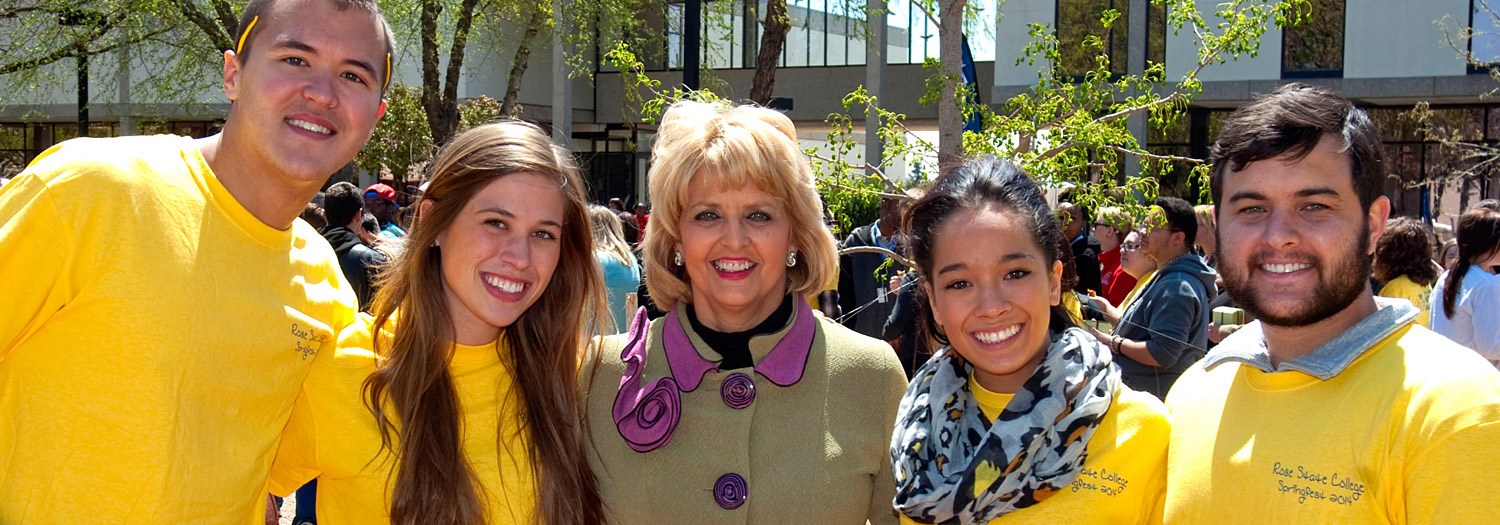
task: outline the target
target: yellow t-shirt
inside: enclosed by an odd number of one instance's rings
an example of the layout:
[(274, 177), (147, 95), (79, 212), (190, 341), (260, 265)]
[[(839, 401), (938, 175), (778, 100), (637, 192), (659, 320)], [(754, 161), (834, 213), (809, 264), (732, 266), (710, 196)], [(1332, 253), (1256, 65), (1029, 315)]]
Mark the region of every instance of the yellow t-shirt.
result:
[(286, 231), (260, 223), (219, 182), (190, 138), (169, 136), (71, 140), (47, 150), (0, 192), (0, 371), (0, 523), (261, 523), (264, 515), (266, 478), (280, 433), (316, 353), (331, 353), (336, 332), (353, 319), (356, 302), (329, 246), (310, 225), (299, 220)]
[(1064, 289), (1061, 294), (1060, 303), (1069, 313), (1072, 317), (1073, 323), (1081, 325), (1083, 320), (1082, 313), (1082, 306), (1077, 294), (1070, 290)]
[(1500, 472), (1500, 374), (1476, 354), (1420, 326), (1407, 325), (1370, 348), (1341, 373), (1326, 381), (1297, 371), (1270, 373), (1236, 362), (1225, 362), (1207, 370), (1195, 364), (1177, 382), (1166, 400), (1173, 417), (1165, 517), (1168, 523), (1215, 523), (1234, 520), (1261, 523), (1494, 523)]
[(1419, 309), (1419, 313), (1415, 321), (1422, 326), (1430, 328), (1429, 296), (1433, 287), (1419, 285), (1411, 280), (1407, 276), (1402, 275), (1385, 284), (1377, 295), (1384, 297), (1406, 299)]
[(1134, 287), (1130, 290), (1122, 301), (1120, 305), (1117, 305), (1118, 310), (1123, 313), (1128, 306), (1132, 303), (1142, 290), (1146, 288), (1153, 279), (1157, 272), (1153, 270), (1144, 275), (1139, 279)]
[[(1167, 441), (1171, 426), (1164, 404), (1152, 395), (1135, 391), (1121, 385), (1112, 406), (1089, 442), (1082, 473), (1065, 490), (1038, 504), (1009, 514), (991, 523), (1037, 523), (1160, 524), (1166, 480)], [(1014, 395), (986, 390), (970, 377), (970, 387), (986, 419), (994, 422)], [(902, 515), (902, 524), (913, 525), (917, 523)]]
[[(396, 464), (382, 447), (375, 419), (364, 404), (363, 383), (376, 367), (371, 334), (373, 317), (361, 313), (357, 321), (339, 336), (337, 350), (318, 357), (298, 399), (271, 473), (270, 490), (277, 495), (289, 494), (314, 477), (318, 478), (317, 511), (319, 522), (331, 525), (389, 523), (389, 488), (394, 486)], [(508, 348), (500, 344), (480, 346), (457, 345), (449, 367), (458, 394), (462, 415), (464, 452), (477, 479), (490, 523), (531, 523), (537, 498), (535, 480), (529, 461), (529, 437), (525, 434), (520, 395), (500, 357)]]

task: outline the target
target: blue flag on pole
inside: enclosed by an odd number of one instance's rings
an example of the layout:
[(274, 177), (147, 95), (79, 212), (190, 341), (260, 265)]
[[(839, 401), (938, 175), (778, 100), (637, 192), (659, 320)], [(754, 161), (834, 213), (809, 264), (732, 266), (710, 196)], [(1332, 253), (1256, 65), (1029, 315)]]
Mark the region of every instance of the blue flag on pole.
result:
[[(968, 41), (964, 34), (961, 41), (962, 47), (962, 79), (969, 92), (966, 98), (968, 104), (973, 105), (981, 104), (978, 94), (977, 72)], [(969, 132), (979, 132), (981, 128), (981, 120), (978, 113), (974, 113), (965, 123), (963, 130)]]

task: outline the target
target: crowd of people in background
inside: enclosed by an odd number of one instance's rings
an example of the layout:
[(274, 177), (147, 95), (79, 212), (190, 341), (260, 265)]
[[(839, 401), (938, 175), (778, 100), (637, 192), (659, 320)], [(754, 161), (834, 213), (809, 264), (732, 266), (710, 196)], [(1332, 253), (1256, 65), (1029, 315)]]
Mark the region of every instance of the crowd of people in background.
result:
[(1224, 121), (1212, 151), (1209, 206), (1163, 195), (1135, 214), (1065, 196), (1057, 203), (1017, 164), (991, 156), (952, 163), (923, 186), (882, 194), (878, 218), (834, 233), (791, 119), (774, 109), (683, 100), (666, 107), (653, 148), (647, 196), (593, 203), (573, 158), (538, 126), (513, 119), (471, 127), (440, 148), (422, 186), (323, 184), (364, 145), (384, 111), (393, 50), (391, 31), (373, 0), (252, 0), (223, 59), (230, 114), (221, 133), (204, 139), (163, 136), (70, 140), (47, 151), (0, 191), (0, 273), (9, 303), (0, 317), (0, 523), (158, 522), (233, 523), (274, 520), (279, 497), (298, 492), (299, 520), (333, 523), (1103, 523), (1320, 522), (1475, 523), (1490, 520), (1500, 468), (1500, 203), (1488, 199), (1464, 211), (1445, 243), (1418, 220), (1391, 217), (1378, 131), (1363, 110), (1331, 90), (1289, 83), (1237, 110)]

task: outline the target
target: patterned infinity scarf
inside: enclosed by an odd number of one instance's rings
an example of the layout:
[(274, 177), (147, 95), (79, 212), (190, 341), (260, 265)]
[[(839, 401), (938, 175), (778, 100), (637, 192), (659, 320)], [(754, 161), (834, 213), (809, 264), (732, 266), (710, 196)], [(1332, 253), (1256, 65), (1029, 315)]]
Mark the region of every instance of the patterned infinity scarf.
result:
[(1061, 333), (1050, 333), (1052, 341), (1042, 362), (992, 425), (986, 422), (968, 384), (972, 366), (957, 356), (950, 346), (939, 350), (915, 375), (901, 401), (890, 450), (897, 487), (894, 508), (915, 521), (925, 523), (986, 523), (1013, 511), (1036, 504), (1060, 491), (1077, 477), (1084, 463), (1087, 445), (1120, 386), (1118, 368), (1112, 365), (1110, 353), (1091, 336), (1079, 328), (1070, 328)]

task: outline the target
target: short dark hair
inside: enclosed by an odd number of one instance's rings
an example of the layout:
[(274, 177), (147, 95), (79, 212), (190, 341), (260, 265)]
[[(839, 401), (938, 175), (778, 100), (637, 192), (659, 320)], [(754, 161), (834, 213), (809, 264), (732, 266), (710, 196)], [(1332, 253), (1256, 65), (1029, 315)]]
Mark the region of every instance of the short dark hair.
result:
[(1184, 233), (1185, 237), (1185, 246), (1190, 248), (1195, 244), (1198, 226), (1196, 214), (1191, 204), (1181, 198), (1173, 197), (1158, 197), (1154, 204), (1162, 209), (1168, 227), (1172, 230)]
[(1381, 281), (1389, 281), (1403, 275), (1420, 286), (1431, 286), (1438, 276), (1438, 269), (1432, 264), (1431, 257), (1434, 243), (1432, 235), (1421, 221), (1410, 217), (1395, 217), (1387, 222), (1383, 233), (1376, 243), (1374, 269), (1374, 276)]
[(371, 234), (375, 234), (379, 233), (380, 229), (378, 221), (372, 214), (364, 213), (361, 224), (362, 229)]
[[(936, 232), (952, 215), (961, 210), (995, 206), (1016, 213), (1026, 223), (1036, 247), (1047, 257), (1045, 267), (1050, 271), (1053, 262), (1061, 260), (1071, 261), (1067, 240), (1063, 238), (1059, 220), (1049, 207), (1039, 187), (1025, 171), (1010, 162), (989, 156), (950, 167), (932, 183), (930, 190), (909, 207), (903, 218), (907, 239), (907, 251), (919, 274), (930, 279), (933, 272)], [(943, 344), (948, 344), (947, 336), (937, 326), (928, 302), (920, 294), (915, 301), (919, 309), (919, 329)], [(1061, 304), (1051, 307), (1050, 330), (1057, 331), (1076, 325), (1067, 309)], [(1063, 293), (1072, 293), (1066, 282), (1062, 288)]]
[[(249, 56), (252, 46), (253, 36), (245, 34), (251, 29), (250, 24), (273, 7), (278, 0), (250, 0), (245, 7), (236, 26), (232, 39), (232, 44), (236, 45), (236, 55), (242, 59)], [(383, 14), (376, 0), (324, 0), (332, 3), (337, 11), (342, 12), (352, 8), (356, 8), (374, 14), (381, 23), (386, 54), (390, 68), (394, 68), (395, 46), (393, 31)], [(382, 81), (381, 92), (384, 93), (389, 86), (388, 80), (395, 73), (388, 69)]]
[(1211, 152), (1211, 193), (1216, 206), (1221, 202), (1224, 175), (1229, 171), (1240, 171), (1253, 162), (1287, 156), (1299, 159), (1309, 153), (1326, 134), (1341, 139), (1341, 152), (1349, 155), (1352, 167), (1351, 179), (1363, 211), (1368, 211), (1371, 205), (1381, 194), (1386, 173), (1379, 132), (1366, 113), (1340, 94), (1330, 90), (1299, 83), (1289, 83), (1237, 110), (1226, 119)]
[(346, 227), (351, 223), (355, 216), (363, 210), (363, 197), (358, 187), (349, 182), (339, 182), (329, 187), (325, 192), (324, 205), (324, 212), (330, 226), (335, 227)]

